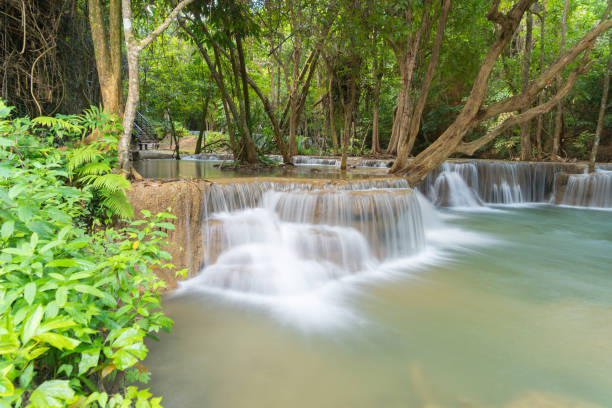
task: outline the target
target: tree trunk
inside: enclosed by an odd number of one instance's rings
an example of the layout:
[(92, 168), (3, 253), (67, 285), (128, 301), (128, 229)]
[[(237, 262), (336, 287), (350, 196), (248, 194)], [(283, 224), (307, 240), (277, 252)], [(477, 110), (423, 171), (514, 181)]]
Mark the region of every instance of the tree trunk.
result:
[[(521, 89), (523, 93), (527, 88), (529, 81), (529, 75), (531, 55), (532, 45), (532, 39), (533, 17), (532, 13), (528, 11), (526, 14), (526, 28), (525, 47), (523, 55), (522, 74), (522, 85)], [(531, 145), (530, 122), (526, 121), (520, 125), (521, 149), (520, 160), (526, 161), (531, 159)]]
[[(122, 136), (119, 140), (117, 147), (120, 167), (125, 174), (130, 175), (129, 153), (129, 149), (131, 141), (133, 127), (139, 96), (139, 75), (138, 63), (140, 50), (138, 46), (131, 45), (127, 46), (128, 72), (128, 93), (123, 118), (123, 132)], [(125, 2), (130, 0), (122, 0)]]
[(409, 183), (414, 186), (424, 179), (428, 173), (442, 163), (455, 149), (467, 132), (478, 123), (477, 116), (487, 94), (489, 78), (499, 56), (507, 44), (519, 23), (525, 11), (536, 0), (520, 0), (506, 15), (498, 10), (499, 1), (495, 1), (487, 16), (490, 20), (496, 22), (501, 28), (495, 41), (485, 56), (473, 85), (472, 90), (462, 110), (454, 121), (435, 142), (422, 152), (410, 163), (399, 172), (406, 175)]
[(594, 172), (598, 148), (603, 130), (605, 114), (607, 103), (607, 99), (609, 90), (610, 74), (612, 67), (612, 32), (609, 32), (609, 38), (610, 54), (604, 79), (604, 84), (602, 94), (602, 96), (595, 135), (589, 165), (589, 172)]
[[(561, 137), (563, 125), (563, 106), (561, 102), (557, 106), (555, 121), (555, 126), (553, 138), (552, 153), (552, 160), (556, 159), (559, 155)], [(560, 54), (563, 55), (565, 49), (567, 22), (567, 18), (570, 0), (565, 0), (561, 24), (561, 37)], [(557, 83), (559, 87), (561, 84), (561, 74), (557, 78)]]
[(183, 0), (175, 6), (171, 13), (167, 16), (165, 20), (143, 39), (138, 42), (133, 33), (133, 22), (131, 4), (131, 0), (121, 0), (124, 32), (128, 62), (128, 95), (125, 108), (123, 120), (123, 132), (120, 138), (117, 146), (119, 161), (119, 167), (124, 174), (129, 175), (131, 174), (129, 159), (129, 150), (136, 110), (139, 98), (139, 73), (138, 62), (140, 52), (147, 46), (168, 27), (180, 11), (184, 7), (195, 0)]
[(441, 11), (431, 56), (430, 57), (426, 73), (420, 90), (418, 99), (408, 123), (408, 127), (406, 133), (400, 133), (400, 143), (397, 158), (393, 164), (391, 171), (396, 171), (405, 165), (411, 152), (420, 128), (421, 119), (427, 100), (431, 84), (433, 80), (436, 68), (437, 67), (447, 19), (451, 8), (451, 0), (445, 0), (441, 7)]
[(169, 111), (167, 111), (167, 114), (170, 125), (171, 133), (171, 137), (174, 141), (175, 148), (174, 151), (174, 155), (176, 160), (180, 160), (179, 139), (176, 133), (174, 122), (171, 115)]
[(88, 0), (89, 18), (95, 55), (96, 66), (104, 109), (108, 112), (120, 116), (123, 114), (123, 93), (121, 71), (121, 0), (110, 0), (109, 11), (109, 20), (108, 37), (107, 31), (104, 25), (104, 19), (100, 0)]
[[(452, 153), (456, 150), (463, 137), (479, 123), (503, 113), (512, 112), (522, 109), (534, 101), (551, 80), (582, 54), (582, 58), (563, 85), (551, 100), (551, 106), (538, 106), (512, 118), (515, 124), (521, 124), (520, 120), (528, 120), (532, 118), (531, 113), (538, 114), (550, 108), (565, 96), (579, 75), (589, 69), (593, 62), (589, 60), (590, 52), (598, 36), (612, 27), (612, 19), (607, 19), (612, 5), (607, 8), (603, 18), (598, 25), (585, 34), (579, 41), (553, 63), (532, 82), (525, 91), (485, 107), (483, 103), (487, 94), (489, 80), (497, 59), (507, 44), (526, 10), (533, 4), (534, 0), (519, 0), (509, 12), (503, 13), (498, 10), (499, 1), (495, 1), (487, 16), (492, 21), (501, 26), (496, 39), (483, 60), (466, 103), (456, 119), (437, 140), (399, 172), (405, 174), (409, 183), (414, 186), (424, 179), (429, 172), (439, 165)], [(481, 140), (490, 141), (485, 135)]]
[[(542, 9), (540, 17), (540, 50), (539, 73), (543, 72), (544, 68), (545, 54), (544, 50), (545, 32), (545, 28), (546, 6), (545, 2), (542, 2)], [(542, 136), (544, 123), (544, 115), (540, 115), (537, 120), (536, 135), (536, 154), (537, 160), (542, 160)], [(541, 92), (539, 98), (538, 104), (544, 104), (544, 92)]]
[(203, 103), (200, 129), (196, 143), (194, 154), (200, 154), (202, 149), (202, 145), (204, 142), (204, 137), (206, 130), (207, 124), (207, 120), (208, 106), (210, 98), (208, 95)]
[(333, 93), (333, 73), (330, 72), (329, 77), (328, 87), (329, 109), (329, 115), (330, 127), (333, 145), (334, 153), (337, 156), (339, 152), (338, 147), (338, 139), (336, 131), (335, 120), (334, 102)]
[(296, 133), (297, 129), (299, 102), (298, 97), (299, 77), (300, 71), (299, 67), (301, 52), (301, 43), (297, 35), (295, 37), (295, 42), (292, 55), (293, 59), (291, 89), (289, 89), (289, 101), (290, 105), (289, 118), (289, 154), (293, 156), (298, 154), (297, 145), (297, 135)]

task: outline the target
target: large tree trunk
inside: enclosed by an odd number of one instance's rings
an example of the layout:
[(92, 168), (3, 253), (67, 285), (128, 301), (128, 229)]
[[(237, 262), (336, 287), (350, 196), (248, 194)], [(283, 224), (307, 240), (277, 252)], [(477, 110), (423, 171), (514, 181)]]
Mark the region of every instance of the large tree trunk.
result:
[[(413, 109), (411, 101), (412, 81), (419, 55), (421, 41), (425, 32), (429, 33), (431, 26), (430, 9), (433, 1), (423, 1), (423, 7), (421, 21), (415, 33), (404, 39), (401, 45), (391, 38), (387, 38), (396, 56), (400, 71), (400, 87), (390, 142), (387, 148), (387, 153), (392, 154), (396, 154), (400, 145), (402, 145), (407, 136)], [(406, 7), (405, 14), (406, 24), (411, 25), (415, 24), (412, 14), (412, 5), (409, 1)]]
[(382, 74), (376, 73), (376, 81), (373, 96), (373, 109), (372, 124), (371, 149), (371, 153), (375, 155), (381, 153), (379, 138), (379, 122), (380, 100), (380, 91), (382, 78)]
[[(557, 107), (555, 119), (555, 126), (553, 138), (552, 153), (552, 158), (555, 159), (559, 156), (560, 149), (561, 137), (563, 126), (563, 106), (561, 102), (560, 102)], [(569, 6), (569, 0), (565, 0), (562, 18), (561, 27), (561, 37), (560, 54), (562, 55), (565, 49), (566, 35), (567, 22), (567, 18)], [(561, 75), (559, 75), (557, 82), (558, 86), (561, 86)]]
[(100, 0), (88, 0), (89, 18), (95, 55), (96, 65), (104, 109), (108, 112), (120, 116), (123, 114), (123, 93), (121, 71), (121, 0), (110, 0), (109, 11), (109, 18), (108, 37), (107, 31), (104, 25), (104, 19)]
[(594, 172), (598, 148), (603, 130), (604, 124), (605, 113), (607, 105), (607, 99), (609, 90), (610, 74), (612, 67), (612, 32), (610, 32), (609, 37), (610, 54), (604, 79), (604, 83), (597, 125), (589, 165), (589, 172)]
[(203, 141), (207, 126), (207, 122), (208, 106), (210, 98), (208, 95), (203, 102), (201, 122), (200, 129), (196, 143), (194, 154), (198, 154), (201, 153)]
[(334, 99), (333, 94), (333, 73), (330, 72), (328, 82), (328, 87), (329, 109), (329, 115), (330, 127), (334, 151), (334, 155), (338, 155), (339, 152), (338, 147), (338, 139), (336, 130), (335, 119)]
[(162, 23), (158, 26), (146, 37), (140, 41), (135, 38), (133, 31), (133, 22), (131, 4), (131, 0), (121, 0), (124, 32), (128, 62), (128, 95), (125, 108), (123, 120), (123, 132), (120, 138), (117, 146), (119, 161), (119, 167), (125, 175), (131, 174), (129, 159), (129, 150), (136, 110), (139, 99), (139, 71), (138, 64), (140, 52), (167, 28), (181, 10), (187, 5), (195, 0), (183, 0), (175, 6), (175, 7)]
[[(529, 81), (529, 75), (531, 55), (532, 45), (533, 16), (531, 12), (527, 12), (526, 19), (526, 28), (525, 47), (523, 55), (522, 74), (522, 82), (521, 91), (523, 92), (527, 89)], [(520, 159), (524, 161), (531, 159), (531, 145), (530, 122), (525, 120), (520, 126), (521, 148)]]
[[(300, 73), (301, 43), (298, 35), (294, 36), (294, 44), (292, 56), (293, 60), (292, 69), (291, 87), (289, 90), (289, 102), (290, 106), (289, 117), (289, 154), (293, 156), (298, 154), (297, 143), (297, 127), (299, 119), (298, 117), (299, 103), (299, 79)], [(296, 26), (295, 17), (293, 25)]]
[(556, 61), (535, 80), (530, 83), (529, 87), (518, 95), (513, 96), (483, 108), (483, 103), (487, 94), (489, 79), (495, 65), (496, 61), (515, 31), (525, 12), (536, 0), (520, 0), (506, 14), (499, 11), (499, 1), (495, 1), (493, 5), (487, 14), (487, 18), (500, 26), (497, 37), (483, 60), (469, 96), (462, 110), (456, 119), (443, 133), (440, 137), (398, 173), (406, 175), (409, 183), (414, 186), (424, 179), (428, 173), (438, 166), (453, 153), (467, 132), (483, 121), (505, 112), (511, 112), (521, 109), (531, 103), (554, 76), (560, 73), (562, 69), (575, 60), (580, 54), (584, 53), (581, 63), (572, 73), (577, 75), (589, 67), (588, 58), (589, 53), (598, 35), (612, 27), (612, 20), (606, 20), (610, 9), (605, 12), (604, 20), (589, 32), (567, 52)]
[(421, 119), (427, 100), (430, 88), (438, 62), (447, 19), (451, 8), (451, 0), (445, 0), (441, 6), (441, 11), (433, 47), (426, 73), (420, 90), (418, 99), (408, 123), (408, 128), (406, 133), (401, 132), (400, 143), (397, 158), (392, 167), (391, 171), (399, 170), (406, 163), (414, 145), (420, 127)]
[[(542, 8), (540, 18), (540, 51), (539, 72), (542, 72), (544, 69), (545, 53), (544, 49), (545, 33), (545, 28), (546, 6), (545, 2), (541, 2)], [(542, 160), (542, 136), (544, 123), (544, 115), (539, 115), (537, 119), (536, 134), (536, 156), (537, 160)], [(544, 92), (541, 92), (539, 98), (538, 104), (544, 104)]]

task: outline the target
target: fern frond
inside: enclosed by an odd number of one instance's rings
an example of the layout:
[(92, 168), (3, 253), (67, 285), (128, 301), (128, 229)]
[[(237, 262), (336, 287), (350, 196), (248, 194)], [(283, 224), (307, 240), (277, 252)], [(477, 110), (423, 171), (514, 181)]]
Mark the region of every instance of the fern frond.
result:
[(121, 191), (130, 188), (131, 186), (130, 182), (121, 175), (119, 174), (104, 174), (106, 175), (94, 176), (88, 176), (91, 181), (91, 185), (95, 188), (101, 190), (106, 190), (112, 193), (113, 192)]
[(84, 164), (94, 162), (102, 158), (102, 152), (96, 149), (88, 147), (74, 150), (68, 162), (68, 170), (73, 171)]
[(45, 116), (41, 116), (32, 120), (32, 123), (52, 128), (56, 127), (65, 130), (76, 133), (80, 133), (83, 129), (79, 126), (72, 123), (64, 119)]
[(121, 218), (132, 218), (134, 214), (131, 206), (124, 191), (115, 191), (115, 192), (103, 194), (105, 198), (102, 202), (102, 205), (111, 211), (115, 215)]
[(78, 169), (78, 174), (83, 176), (88, 175), (100, 175), (108, 173), (112, 171), (111, 167), (105, 163), (101, 162), (93, 162), (86, 164)]

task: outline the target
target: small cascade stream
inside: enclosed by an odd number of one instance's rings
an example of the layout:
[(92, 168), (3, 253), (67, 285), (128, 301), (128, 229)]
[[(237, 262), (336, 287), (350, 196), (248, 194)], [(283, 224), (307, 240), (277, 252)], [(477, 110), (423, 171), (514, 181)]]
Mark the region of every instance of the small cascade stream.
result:
[[(164, 300), (164, 309), (175, 322), (173, 333), (148, 344), (151, 351), (146, 363), (152, 373), (151, 390), (164, 396), (164, 403), (168, 408), (193, 406), (238, 407), (326, 407), (423, 406), (423, 389), (430, 390), (430, 406), (552, 407), (611, 406), (612, 348), (611, 310), (609, 268), (612, 260), (609, 213), (565, 206), (610, 207), (612, 172), (602, 168), (589, 176), (580, 165), (470, 161), (445, 163), (414, 190), (403, 179), (375, 176), (353, 179), (318, 178), (251, 177), (243, 178), (222, 177), (190, 182), (190, 205), (184, 204), (186, 250), (196, 254), (187, 265), (201, 265)], [(507, 203), (505, 209), (481, 211), (480, 207)], [(561, 205), (514, 205), (529, 203), (556, 203)]]
[(467, 161), (463, 162), (446, 162), (427, 176), (425, 180), (419, 185), (419, 189), (433, 202), (438, 206), (451, 207), (471, 207), (482, 206), (486, 204), (502, 204), (506, 205), (530, 203), (545, 203), (550, 202), (554, 199), (556, 175), (560, 173), (584, 173), (586, 166), (571, 164), (553, 163), (506, 162), (484, 161)]
[(191, 287), (225, 289), (248, 294), (283, 295), (308, 292), (347, 276), (372, 271), (386, 261), (414, 255), (425, 248), (425, 235), (419, 193), (409, 188), (405, 180), (388, 178), (343, 182), (314, 181), (292, 182), (263, 181), (212, 184), (203, 196), (205, 211), (201, 225), (204, 253), (203, 268), (198, 276), (183, 285)]
[(572, 206), (602, 208), (612, 208), (612, 171), (608, 170), (598, 170), (596, 173), (580, 175), (570, 175), (560, 204)]

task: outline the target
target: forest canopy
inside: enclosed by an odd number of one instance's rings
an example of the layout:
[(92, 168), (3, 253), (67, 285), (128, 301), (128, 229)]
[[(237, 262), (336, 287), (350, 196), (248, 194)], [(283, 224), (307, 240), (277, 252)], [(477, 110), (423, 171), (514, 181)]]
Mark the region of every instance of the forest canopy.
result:
[(610, 53), (608, 1), (600, 0), (573, 2), (566, 0), (471, 0), (375, 1), (371, 0), (287, 1), (194, 0), (154, 2), (115, 0), (83, 0), (75, 2), (10, 1), (2, 5), (2, 97), (21, 114), (77, 113), (90, 105), (101, 105), (107, 111), (123, 117), (124, 135), (119, 144), (120, 165), (127, 170), (127, 153), (138, 112), (180, 141), (181, 129), (199, 132), (194, 152), (200, 153), (211, 130), (224, 134), (226, 148), (241, 162), (256, 163), (269, 153), (280, 154), (286, 164), (296, 154), (343, 155), (368, 155), (396, 158), (392, 171), (406, 175), (414, 184), (450, 155), (529, 160), (589, 160), (596, 139), (600, 140), (599, 161), (612, 159), (611, 116), (597, 114), (608, 103), (602, 99)]

